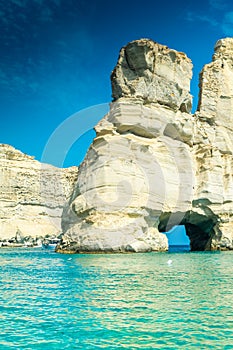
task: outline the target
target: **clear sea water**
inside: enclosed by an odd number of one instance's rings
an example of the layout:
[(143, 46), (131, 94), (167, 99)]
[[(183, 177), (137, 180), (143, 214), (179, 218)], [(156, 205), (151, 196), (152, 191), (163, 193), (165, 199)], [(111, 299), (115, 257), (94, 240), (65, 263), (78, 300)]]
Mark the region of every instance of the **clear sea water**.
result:
[[(179, 252), (115, 255), (60, 255), (48, 250), (36, 249), (4, 249), (0, 249), (0, 349), (44, 349), (167, 349), (233, 349), (233, 252), (199, 253)], [(173, 263), (168, 263), (169, 258)]]

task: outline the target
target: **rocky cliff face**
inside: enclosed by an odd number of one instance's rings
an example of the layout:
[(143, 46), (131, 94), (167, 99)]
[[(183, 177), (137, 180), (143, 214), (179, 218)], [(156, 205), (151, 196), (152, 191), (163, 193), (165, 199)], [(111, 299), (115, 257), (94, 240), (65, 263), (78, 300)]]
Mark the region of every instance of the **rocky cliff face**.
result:
[(5, 241), (14, 240), (15, 236), (17, 240), (42, 238), (46, 236), (55, 236), (61, 232), (61, 216), (64, 204), (71, 195), (75, 181), (77, 177), (77, 168), (60, 169), (40, 162), (8, 145), (0, 144), (0, 241)]
[(193, 203), (195, 207), (202, 211), (202, 215), (207, 216), (208, 212), (211, 219), (212, 231), (207, 224), (205, 231), (210, 238), (210, 244), (212, 249), (220, 246), (221, 249), (233, 249), (233, 38), (225, 38), (217, 42), (215, 46), (215, 52), (213, 56), (213, 61), (209, 64), (205, 65), (200, 75), (200, 93), (198, 110), (195, 114), (194, 146), (192, 151), (195, 157), (196, 165), (196, 186), (195, 197)]
[(68, 205), (64, 209), (62, 223), (64, 235), (61, 243), (56, 250), (60, 252), (137, 252), (166, 250), (168, 246), (167, 238), (162, 232), (167, 231), (175, 225), (183, 224), (190, 239), (192, 250), (225, 249), (233, 249), (233, 226), (232, 205), (233, 191), (232, 124), (233, 72), (232, 57), (233, 39), (220, 40), (216, 45), (213, 62), (204, 67), (200, 77), (200, 98), (198, 111), (193, 115), (189, 113), (191, 108), (190, 81), (192, 74), (192, 64), (185, 54), (169, 49), (150, 40), (142, 39), (131, 42), (121, 50), (117, 65), (112, 74), (113, 101), (109, 113), (96, 127), (97, 135), (80, 168), (77, 183)]

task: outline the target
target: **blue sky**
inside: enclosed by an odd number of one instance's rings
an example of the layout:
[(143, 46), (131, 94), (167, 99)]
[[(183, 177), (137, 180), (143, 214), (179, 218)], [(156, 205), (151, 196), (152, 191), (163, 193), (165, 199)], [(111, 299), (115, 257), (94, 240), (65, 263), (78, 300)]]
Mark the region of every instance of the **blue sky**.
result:
[(188, 236), (186, 235), (185, 226), (183, 225), (179, 226), (174, 226), (171, 230), (166, 233), (168, 240), (168, 242), (169, 246), (178, 245), (190, 245), (190, 241)]
[[(191, 92), (194, 96), (194, 107), (197, 103), (198, 85), (198, 75), (204, 64), (211, 61), (214, 44), (218, 39), (228, 36), (233, 36), (233, 6), (231, 1), (210, 0), (182, 1), (158, 1), (154, 0), (142, 1), (122, 1), (96, 0), (89, 2), (81, 0), (0, 0), (0, 22), (1, 44), (0, 67), (0, 95), (1, 117), (0, 142), (10, 144), (26, 153), (33, 155), (39, 160), (44, 158), (46, 146), (52, 135), (59, 135), (59, 147), (53, 155), (50, 151), (49, 161), (55, 165), (61, 166), (78, 165), (85, 153), (87, 145), (91, 142), (94, 132), (87, 133), (78, 141), (79, 136), (92, 126), (87, 123), (88, 113), (77, 114), (76, 123), (72, 125), (73, 137), (73, 147), (67, 140), (69, 132), (63, 135), (63, 127), (67, 118), (84, 109), (101, 104), (103, 107), (94, 107), (95, 117), (91, 116), (94, 124), (102, 115), (111, 99), (110, 73), (116, 64), (120, 48), (130, 41), (144, 37), (152, 39), (171, 48), (184, 52), (192, 59), (194, 66)], [(67, 147), (62, 150), (63, 142)], [(77, 136), (74, 135), (77, 127)]]

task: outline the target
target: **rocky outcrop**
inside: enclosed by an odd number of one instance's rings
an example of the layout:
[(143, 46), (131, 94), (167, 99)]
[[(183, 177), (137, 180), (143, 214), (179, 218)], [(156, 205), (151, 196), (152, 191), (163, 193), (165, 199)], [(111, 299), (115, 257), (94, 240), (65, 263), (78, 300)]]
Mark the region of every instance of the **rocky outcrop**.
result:
[(222, 249), (233, 249), (233, 38), (225, 38), (217, 42), (215, 46), (215, 52), (213, 56), (213, 61), (209, 64), (205, 65), (200, 75), (200, 94), (198, 110), (195, 114), (195, 127), (193, 152), (196, 162), (196, 190), (194, 203), (195, 207), (202, 211), (205, 216), (208, 211), (212, 219), (212, 231), (207, 227), (206, 231), (210, 237), (210, 244), (212, 249), (219, 247)]
[(77, 167), (62, 169), (56, 168), (50, 165), (40, 163), (29, 156), (8, 145), (0, 144), (0, 240), (3, 245), (28, 243), (32, 244), (45, 237), (56, 236), (61, 232), (61, 216), (64, 204), (71, 195), (77, 175)]
[(131, 42), (121, 50), (117, 65), (112, 74), (113, 101), (110, 107), (110, 111), (96, 127), (96, 136), (80, 168), (76, 187), (63, 213), (62, 226), (64, 235), (56, 251), (69, 253), (86, 252), (138, 252), (166, 250), (169, 246), (164, 232), (176, 225), (183, 224), (190, 239), (192, 250), (233, 249), (233, 233), (232, 204), (233, 192), (232, 175), (233, 171), (232, 144), (232, 102), (233, 80), (232, 51), (233, 39), (225, 39), (217, 42), (212, 63), (204, 67), (200, 77), (200, 98), (198, 111), (194, 115), (190, 114), (191, 100), (189, 89), (192, 72), (192, 64), (185, 54), (169, 49), (150, 40), (142, 39)]
[(126, 97), (128, 101), (137, 102), (141, 101), (148, 104), (153, 103), (164, 105), (174, 110), (180, 110), (184, 112), (190, 112), (192, 105), (192, 101), (190, 93), (190, 80), (192, 76), (192, 64), (185, 54), (171, 49), (165, 46), (146, 39), (141, 39), (130, 43), (121, 49), (117, 65), (113, 71), (111, 76), (113, 96), (114, 101)]

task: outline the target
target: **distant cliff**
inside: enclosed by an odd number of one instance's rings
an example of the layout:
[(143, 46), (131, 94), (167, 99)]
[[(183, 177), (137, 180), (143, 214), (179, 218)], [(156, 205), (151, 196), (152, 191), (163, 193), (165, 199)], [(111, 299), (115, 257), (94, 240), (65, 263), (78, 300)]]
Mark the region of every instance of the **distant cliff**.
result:
[(118, 61), (111, 77), (112, 82), (113, 98), (110, 111), (96, 127), (97, 134), (79, 170), (77, 183), (68, 204), (64, 209), (62, 223), (64, 235), (56, 251), (63, 252), (137, 252), (166, 250), (168, 246), (167, 239), (163, 233), (175, 225), (184, 224), (193, 250), (233, 249), (233, 177), (233, 144), (233, 38), (228, 38), (217, 41), (212, 63), (205, 65), (200, 75), (200, 91), (198, 111), (194, 115), (190, 114), (192, 99), (190, 92), (190, 82), (192, 75), (192, 63), (186, 55), (146, 39), (136, 40), (121, 49)]
[(77, 175), (78, 168), (74, 167), (65, 169), (56, 168), (50, 165), (40, 163), (29, 156), (8, 145), (0, 144), (0, 241), (11, 241), (15, 242), (28, 241), (33, 242), (40, 238), (47, 236), (55, 236), (61, 232), (61, 216), (64, 204), (71, 195)]

